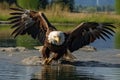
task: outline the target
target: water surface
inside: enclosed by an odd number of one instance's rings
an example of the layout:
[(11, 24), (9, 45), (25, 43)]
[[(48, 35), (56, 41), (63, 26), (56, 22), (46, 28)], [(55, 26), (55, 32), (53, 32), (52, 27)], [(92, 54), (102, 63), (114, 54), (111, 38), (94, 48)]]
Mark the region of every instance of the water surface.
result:
[(44, 66), (25, 66), (12, 63), (7, 60), (0, 60), (0, 80), (120, 80), (120, 68), (115, 68), (99, 67), (83, 67), (68, 65), (60, 65)]

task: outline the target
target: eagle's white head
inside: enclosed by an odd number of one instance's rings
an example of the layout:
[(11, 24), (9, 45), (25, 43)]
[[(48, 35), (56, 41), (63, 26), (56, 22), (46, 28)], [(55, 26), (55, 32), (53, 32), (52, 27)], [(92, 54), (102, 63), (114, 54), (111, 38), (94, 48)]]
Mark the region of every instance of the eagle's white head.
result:
[(63, 44), (65, 40), (65, 36), (63, 32), (61, 31), (53, 31), (49, 33), (48, 38), (49, 43), (56, 45), (62, 45)]

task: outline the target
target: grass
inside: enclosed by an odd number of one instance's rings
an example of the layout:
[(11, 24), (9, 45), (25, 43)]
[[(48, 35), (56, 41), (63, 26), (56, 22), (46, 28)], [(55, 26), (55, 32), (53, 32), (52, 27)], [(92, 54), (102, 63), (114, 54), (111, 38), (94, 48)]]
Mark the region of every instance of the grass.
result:
[[(120, 24), (120, 15), (119, 15), (112, 13), (108, 12), (110, 13), (104, 13), (106, 12), (100, 13), (72, 13), (66, 10), (64, 11), (60, 11), (62, 10), (58, 7), (55, 9), (49, 9), (51, 10), (47, 9), (43, 11), (42, 9), (42, 12), (44, 12), (50, 22), (55, 23), (74, 23), (78, 24), (82, 22), (93, 22), (91, 21), (100, 22), (111, 22), (116, 24)], [(9, 8), (10, 6), (8, 6), (8, 4), (4, 2), (2, 3), (0, 3), (0, 20), (7, 20), (8, 17), (10, 17), (9, 13), (12, 12)], [(11, 7), (15, 7), (15, 5), (12, 5)]]
[(52, 14), (50, 14), (46, 12), (45, 13), (46, 15), (51, 22), (56, 23), (78, 23), (76, 24), (83, 22), (93, 22), (91, 21), (100, 22), (107, 22), (118, 23), (116, 24), (120, 23), (120, 16), (115, 14), (109, 14), (109, 15), (105, 13), (72, 13), (66, 12), (68, 13), (62, 13), (62, 15), (55, 15), (51, 13)]
[[(69, 25), (64, 27), (62, 26), (60, 26), (54, 25), (57, 26), (58, 29), (63, 30), (70, 30), (72, 29), (82, 22), (107, 22), (114, 23), (116, 25), (120, 24), (120, 15), (118, 15), (112, 12), (106, 13), (108, 12), (96, 13), (73, 13), (69, 12), (69, 10), (67, 8), (63, 11), (62, 11), (60, 6), (58, 5), (55, 6), (50, 8), (49, 7), (45, 10), (42, 10), (42, 12), (44, 12), (48, 19), (51, 23), (57, 23), (61, 24), (64, 23), (62, 24), (67, 23), (65, 24), (70, 23), (76, 24), (72, 26)], [(0, 21), (7, 20), (8, 18), (9, 17), (10, 17), (9, 13), (12, 12), (9, 8), (10, 6), (5, 2), (1, 3), (0, 4)], [(14, 3), (11, 7), (15, 7)], [(4, 26), (3, 28), (5, 28)]]
[[(11, 16), (8, 14), (12, 11), (9, 9), (10, 7), (8, 4), (9, 3), (4, 2), (2, 3), (0, 3), (0, 21), (3, 21), (9, 19), (7, 18)], [(14, 4), (12, 5), (10, 6), (12, 7), (16, 7), (15, 6)]]
[[(58, 15), (60, 14), (56, 15), (55, 14), (48, 12), (44, 12), (50, 22), (55, 23), (74, 23), (78, 24), (82, 22), (93, 22), (91, 21), (98, 22), (111, 22), (116, 24), (120, 24), (120, 15), (114, 14), (99, 13), (69, 13), (71, 12), (60, 13), (63, 15)], [(4, 10), (0, 9), (0, 14), (1, 12), (0, 19), (1, 20), (8, 20), (6, 19), (11, 16), (8, 14), (12, 11), (8, 10)]]
[(9, 12), (10, 14), (10, 10), (6, 9), (5, 10), (1, 9), (0, 10), (0, 21), (4, 21), (8, 19), (9, 16), (10, 18)]
[(0, 25), (0, 39), (10, 38), (10, 35), (13, 30), (11, 28), (10, 30), (10, 25)]
[(69, 31), (73, 29), (78, 25), (74, 24), (76, 25), (66, 25), (62, 24), (64, 25), (54, 25), (58, 30), (63, 31)]

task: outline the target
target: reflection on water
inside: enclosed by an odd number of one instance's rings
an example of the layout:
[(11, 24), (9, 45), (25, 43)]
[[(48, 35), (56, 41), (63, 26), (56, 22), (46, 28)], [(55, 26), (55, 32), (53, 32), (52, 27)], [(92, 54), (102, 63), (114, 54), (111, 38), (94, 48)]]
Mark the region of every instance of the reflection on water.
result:
[(16, 41), (13, 39), (0, 39), (0, 47), (11, 47), (12, 45), (12, 47), (16, 46)]
[[(95, 80), (120, 80), (120, 68), (107, 68), (107, 67), (86, 67), (86, 68), (85, 67), (79, 67), (77, 69), (78, 72), (81, 74), (81, 72), (80, 71), (82, 71), (82, 74), (87, 74), (93, 76), (94, 78), (97, 78)], [(94, 80), (94, 79), (90, 79), (90, 80)], [(89, 80), (89, 79), (88, 79)]]
[(22, 66), (14, 64), (8, 62), (9, 60), (4, 61), (6, 60), (0, 60), (0, 80), (30, 80), (31, 74), (36, 71), (33, 70), (35, 70), (34, 67), (28, 66)]
[(119, 77), (120, 73), (120, 68), (113, 68), (97, 67), (78, 67), (67, 65), (63, 65), (59, 66), (46, 66), (42, 68), (43, 69), (33, 75), (32, 79), (29, 80), (120, 80), (120, 75)]
[(0, 80), (120, 80), (120, 68), (114, 68), (98, 67), (83, 67), (68, 65), (59, 65), (43, 66), (24, 66), (12, 63), (8, 60), (1, 60), (0, 58)]
[(43, 67), (43, 69), (39, 72), (33, 75), (33, 78), (30, 80), (103, 80), (101, 76), (97, 75), (99, 76), (95, 76), (94, 74), (88, 74), (87, 72), (83, 72), (84, 68), (83, 70), (78, 70), (78, 72), (75, 66), (66, 65), (62, 65), (60, 66), (47, 66)]

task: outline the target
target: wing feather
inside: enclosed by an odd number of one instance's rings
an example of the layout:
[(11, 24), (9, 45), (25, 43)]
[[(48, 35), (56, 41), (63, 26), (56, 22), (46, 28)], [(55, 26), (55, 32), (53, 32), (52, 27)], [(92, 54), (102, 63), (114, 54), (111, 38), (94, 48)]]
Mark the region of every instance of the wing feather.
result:
[(114, 35), (109, 31), (105, 29), (103, 29), (103, 31), (112, 36)]
[(10, 22), (12, 24), (20, 21), (20, 18), (17, 19), (13, 20)]
[(8, 20), (19, 19), (21, 18), (20, 14), (19, 16), (13, 16), (9, 18), (8, 19)]
[(106, 37), (110, 39), (110, 38), (106, 33), (102, 31), (101, 33)]
[(22, 8), (10, 8), (11, 10), (20, 11), (24, 11), (24, 9)]
[(28, 10), (21, 8), (9, 8), (11, 9), (15, 12), (10, 13), (11, 17), (7, 19), (11, 21), (9, 22), (14, 25), (10, 28), (15, 28), (15, 29), (12, 33), (11, 35), (15, 36), (14, 37), (14, 38), (18, 36), (18, 35), (22, 35), (26, 34), (31, 35), (32, 38), (37, 39), (43, 44), (44, 44), (44, 40), (45, 42), (47, 32), (51, 31), (52, 30), (56, 30), (56, 28), (50, 24), (50, 23), (47, 19), (45, 15), (43, 13), (30, 10)]
[(13, 28), (17, 27), (22, 23), (18, 22), (14, 24), (11, 28)]
[(19, 13), (21, 12), (13, 12), (9, 14), (12, 15), (20, 15), (25, 14), (23, 12)]
[(68, 49), (72, 52), (80, 48), (93, 42), (97, 39), (101, 39), (100, 38), (106, 41), (106, 38), (110, 38), (109, 39), (111, 38), (109, 37), (114, 35), (112, 34), (116, 32), (112, 29), (117, 27), (114, 26), (110, 23), (104, 23), (90, 22), (84, 22), (86, 23), (82, 23), (75, 28), (75, 29), (70, 32), (72, 33), (69, 33), (69, 36), (67, 41), (68, 47)]
[(107, 41), (106, 40), (102, 34), (100, 34), (100, 36), (103, 40)]
[(110, 31), (114, 33), (115, 33), (115, 31), (108, 27), (104, 27), (105, 29)]

